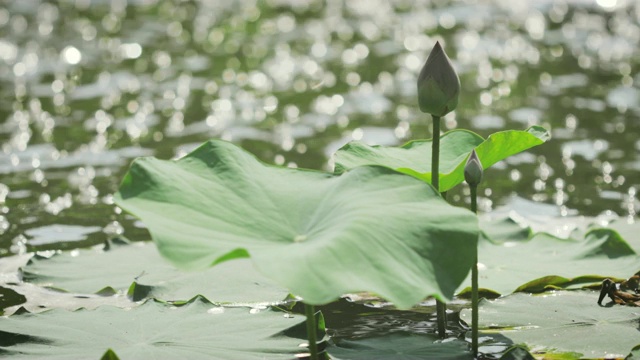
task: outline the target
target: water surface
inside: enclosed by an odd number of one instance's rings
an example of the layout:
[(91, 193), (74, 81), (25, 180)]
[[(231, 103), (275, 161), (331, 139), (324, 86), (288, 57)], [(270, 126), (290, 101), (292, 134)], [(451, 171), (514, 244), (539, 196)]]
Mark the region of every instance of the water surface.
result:
[[(613, 0), (583, 1), (352, 1), (272, 0), (256, 1), (82, 0), (52, 2), (23, 0), (3, 2), (0, 14), (0, 256), (46, 249), (67, 249), (97, 244), (118, 234), (137, 241), (149, 238), (142, 225), (113, 205), (112, 196), (133, 157), (179, 158), (208, 138), (221, 138), (241, 145), (266, 162), (285, 166), (332, 170), (331, 153), (352, 139), (395, 146), (412, 139), (430, 138), (431, 118), (417, 111), (416, 77), (435, 41), (442, 41), (462, 80), (460, 107), (444, 119), (444, 130), (468, 128), (486, 136), (496, 131), (542, 125), (554, 135), (549, 143), (501, 162), (485, 173), (480, 204), (484, 212), (525, 199), (552, 205), (549, 216), (615, 214), (633, 220), (640, 206), (636, 192), (640, 182), (640, 7), (635, 1)], [(466, 189), (462, 185), (448, 196), (452, 202), (463, 205)]]

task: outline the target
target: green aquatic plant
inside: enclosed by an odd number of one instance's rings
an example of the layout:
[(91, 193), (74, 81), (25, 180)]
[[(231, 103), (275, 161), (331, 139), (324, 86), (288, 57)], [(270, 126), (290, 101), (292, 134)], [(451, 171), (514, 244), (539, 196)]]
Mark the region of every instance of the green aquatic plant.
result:
[[(431, 183), (439, 191), (447, 191), (462, 182), (464, 178), (465, 161), (472, 151), (476, 151), (482, 159), (481, 165), (487, 168), (499, 161), (532, 147), (543, 143), (548, 140), (550, 136), (548, 131), (541, 127), (535, 126), (523, 131), (510, 130), (492, 134), (486, 139), (472, 132), (465, 130), (455, 130), (445, 133), (442, 137), (438, 136), (440, 130), (434, 129), (434, 139), (412, 141), (401, 147), (370, 146), (359, 142), (352, 142), (339, 149), (335, 156), (336, 172), (340, 173), (359, 166), (372, 165), (386, 166)], [(442, 337), (445, 333), (446, 308), (443, 303), (437, 302), (438, 330)], [(425, 160), (425, 155), (428, 159), (429, 151), (431, 154), (430, 161)], [(434, 119), (434, 124), (438, 122)]]
[[(439, 164), (439, 191), (447, 191), (464, 181), (464, 168), (471, 151), (475, 150), (484, 170), (498, 162), (516, 154), (547, 142), (550, 138), (550, 132), (541, 126), (533, 126), (525, 130), (507, 130), (494, 133), (485, 138), (468, 130), (458, 129), (447, 132), (440, 137)], [(370, 145), (357, 141), (350, 142), (337, 151), (335, 155), (335, 172), (340, 173), (360, 166), (377, 165), (388, 167), (430, 183), (434, 174), (431, 157), (434, 139), (424, 140), (413, 140), (399, 147)]]
[[(438, 191), (442, 191), (439, 186), (439, 182), (440, 118), (455, 109), (458, 103), (458, 97), (460, 90), (460, 81), (448, 57), (438, 41), (436, 42), (418, 77), (417, 88), (419, 108), (422, 112), (432, 114), (432, 132), (434, 141), (432, 143), (431, 172), (432, 176), (431, 181), (432, 186)], [(438, 332), (443, 339), (446, 334), (446, 308), (444, 303), (437, 299), (437, 316)]]
[[(281, 302), (290, 293), (254, 269), (250, 259), (239, 259), (200, 271), (184, 272), (164, 260), (153, 243), (139, 242), (131, 244), (113, 244), (106, 249), (78, 249), (73, 254), (66, 252), (58, 253), (48, 258), (35, 255), (22, 269), (23, 279), (30, 284), (45, 286), (72, 293), (91, 294), (125, 293), (134, 301), (139, 301), (145, 298), (155, 298), (173, 302), (185, 302), (197, 295), (201, 295), (217, 303), (269, 304)], [(73, 276), (81, 273), (84, 276)]]
[(302, 352), (297, 346), (306, 337), (303, 316), (284, 316), (282, 312), (269, 309), (254, 311), (243, 307), (229, 308), (216, 305), (201, 297), (196, 297), (179, 307), (151, 300), (127, 311), (113, 306), (101, 306), (94, 310), (81, 309), (76, 311), (56, 309), (36, 314), (25, 312), (0, 320), (0, 331), (4, 334), (0, 346), (1, 355), (7, 355), (12, 359), (40, 359), (47, 358), (70, 359), (99, 359), (107, 349), (111, 349), (113, 354), (125, 359), (221, 359), (248, 360), (292, 358)]
[[(140, 218), (148, 228), (161, 254), (175, 265), (187, 269), (205, 269), (235, 259), (248, 258), (259, 274), (303, 299), (307, 318), (309, 349), (313, 360), (318, 359), (314, 305), (326, 304), (349, 292), (370, 291), (392, 302), (399, 308), (408, 308), (428, 296), (434, 296), (437, 301), (438, 334), (445, 337), (446, 303), (473, 268), (472, 278), (477, 279), (477, 243), (479, 236), (476, 217), (471, 212), (449, 205), (440, 194), (466, 179), (470, 185), (479, 183), (483, 168), (514, 154), (546, 141), (549, 136), (545, 128), (533, 127), (525, 131), (507, 131), (496, 133), (485, 139), (469, 131), (455, 130), (440, 136), (439, 118), (456, 108), (460, 84), (448, 58), (437, 43), (420, 75), (418, 87), (420, 109), (433, 115), (433, 139), (412, 142), (401, 148), (382, 148), (353, 143), (337, 152), (336, 174), (266, 165), (256, 160), (254, 156), (227, 142), (213, 139), (178, 161), (165, 161), (152, 158), (141, 158), (134, 161), (114, 199), (119, 206)], [(475, 280), (473, 290), (477, 301), (478, 288)], [(147, 287), (135, 284), (143, 294)], [(476, 336), (473, 353), (478, 353)]]
[[(370, 146), (357, 142), (348, 143), (335, 154), (335, 172), (340, 173), (359, 166), (368, 165), (383, 165), (429, 182), (438, 192), (445, 192), (461, 182), (465, 174), (465, 161), (473, 151), (481, 172), (483, 163), (488, 167), (505, 158), (542, 143), (549, 139), (548, 131), (540, 127), (532, 127), (525, 131), (506, 131), (493, 134), (486, 140), (473, 132), (462, 130), (456, 130), (443, 134), (441, 147), (440, 118), (457, 107), (460, 88), (460, 81), (448, 57), (437, 41), (420, 73), (417, 84), (419, 109), (432, 115), (432, 139), (413, 141), (399, 148), (391, 147)], [(446, 305), (438, 300), (436, 308), (438, 332), (442, 338), (446, 336)], [(480, 153), (484, 161), (479, 161), (476, 151)], [(430, 162), (424, 160), (430, 156)], [(477, 289), (473, 293), (477, 296)]]
[[(314, 329), (314, 305), (325, 304), (348, 292), (372, 291), (403, 309), (411, 306), (428, 296), (433, 296), (437, 299), (438, 331), (441, 337), (445, 337), (446, 303), (451, 298), (477, 260), (478, 220), (472, 213), (449, 205), (439, 194), (461, 182), (464, 177), (464, 160), (475, 150), (479, 170), (511, 155), (546, 141), (548, 134), (543, 128), (533, 127), (525, 131), (508, 131), (495, 134), (486, 139), (468, 131), (452, 131), (443, 135), (440, 151), (439, 118), (456, 108), (460, 83), (448, 58), (437, 43), (420, 76), (418, 87), (420, 109), (433, 115), (434, 137), (429, 141), (416, 141), (403, 148), (369, 148), (361, 144), (351, 144), (337, 152), (336, 174), (271, 166), (260, 163), (250, 154), (227, 142), (211, 140), (178, 161), (164, 161), (153, 158), (141, 158), (134, 161), (114, 199), (119, 206), (140, 218), (148, 228), (161, 254), (180, 268), (203, 269), (235, 259), (248, 258), (260, 274), (303, 299), (309, 328)], [(312, 359), (318, 358), (315, 335), (309, 330), (309, 349)], [(423, 160), (429, 147), (431, 160)]]
[[(482, 336), (489, 341), (492, 337), (501, 343), (523, 344), (530, 348), (535, 348), (538, 353), (543, 353), (546, 358), (581, 359), (623, 358), (640, 343), (638, 336), (638, 325), (640, 317), (636, 307), (622, 306), (604, 307), (598, 306), (593, 291), (558, 291), (550, 294), (534, 295), (517, 293), (492, 301), (483, 300), (480, 305)], [(460, 315), (463, 320), (468, 321), (470, 315), (468, 310), (463, 310)]]
[(306, 325), (308, 344), (309, 353), (312, 360), (318, 360), (319, 358), (318, 354), (317, 337), (315, 315), (316, 314), (314, 306), (308, 303), (304, 303), (305, 312), (306, 320)]
[[(524, 292), (535, 293), (559, 289), (574, 289), (598, 285), (606, 278), (621, 280), (627, 279), (630, 270), (640, 269), (640, 256), (630, 246), (631, 242), (624, 239), (616, 232), (610, 229), (595, 228), (578, 237), (561, 238), (540, 231), (527, 239), (497, 240), (490, 236), (486, 239), (483, 235), (479, 240), (479, 261), (482, 265), (482, 287), (502, 295), (506, 295), (515, 292)], [(465, 286), (471, 283), (469, 279), (465, 281)], [(514, 223), (513, 228), (518, 227)]]
[[(432, 116), (432, 139), (412, 141), (400, 147), (369, 146), (359, 142), (352, 142), (339, 149), (335, 156), (335, 173), (341, 173), (360, 166), (379, 165), (388, 167), (415, 177), (429, 183), (439, 192), (445, 192), (463, 181), (468, 176), (467, 180), (476, 183), (475, 189), (481, 178), (482, 170), (501, 160), (547, 141), (550, 136), (548, 131), (541, 127), (535, 126), (523, 131), (504, 131), (493, 134), (486, 139), (472, 132), (464, 130), (456, 130), (440, 135), (440, 118), (457, 108), (460, 86), (460, 81), (448, 57), (437, 41), (419, 75), (417, 83), (418, 103), (420, 110)], [(436, 308), (438, 332), (443, 339), (446, 334), (446, 305), (437, 299)], [(474, 286), (472, 292), (477, 304), (478, 289), (477, 284), (477, 265), (474, 265), (472, 277)], [(477, 354), (477, 320), (474, 345), (474, 354)], [(476, 259), (477, 264), (477, 249), (475, 249)]]
[[(477, 213), (477, 188), (482, 180), (483, 172), (483, 168), (481, 163), (477, 156), (475, 150), (472, 150), (464, 169), (464, 174), (465, 180), (469, 186), (470, 190), (470, 208), (472, 212)], [(478, 301), (479, 297), (478, 274), (478, 253), (476, 247), (474, 265), (473, 263), (471, 271), (472, 293), (472, 353), (474, 357), (477, 357), (478, 351)]]
[[(465, 278), (472, 264), (479, 232), (476, 217), (467, 210), (450, 205), (428, 184), (385, 167), (365, 166), (337, 175), (316, 171), (280, 167), (263, 164), (252, 155), (228, 142), (213, 139), (178, 161), (165, 161), (152, 158), (140, 158), (134, 161), (114, 199), (119, 206), (140, 218), (148, 228), (161, 254), (179, 267), (190, 269), (205, 269), (232, 259), (249, 258), (261, 274), (303, 299), (308, 306), (326, 304), (349, 292), (371, 291), (392, 302), (400, 308), (408, 308), (430, 295), (447, 302)], [(313, 308), (306, 308), (307, 313), (313, 313)]]

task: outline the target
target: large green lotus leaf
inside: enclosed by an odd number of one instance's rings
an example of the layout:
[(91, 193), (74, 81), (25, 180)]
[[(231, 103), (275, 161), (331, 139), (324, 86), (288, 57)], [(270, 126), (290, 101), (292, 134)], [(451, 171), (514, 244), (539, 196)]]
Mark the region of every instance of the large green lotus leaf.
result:
[(468, 348), (468, 343), (462, 340), (452, 339), (444, 342), (440, 340), (434, 335), (419, 335), (403, 333), (394, 333), (385, 336), (355, 340), (346, 340), (337, 342), (336, 346), (327, 349), (333, 360), (385, 360), (389, 359), (400, 360), (445, 359), (457, 360), (460, 359), (474, 359)]
[[(550, 138), (549, 131), (536, 125), (524, 131), (511, 130), (494, 133), (485, 140), (479, 135), (466, 130), (452, 130), (442, 135), (440, 141), (439, 183), (440, 191), (446, 191), (452, 188), (464, 180), (464, 168), (467, 158), (474, 148), (485, 169), (498, 162), (508, 157), (543, 143)], [(370, 146), (359, 142), (350, 142), (335, 153), (335, 172), (340, 173), (360, 166), (371, 165), (382, 165), (413, 176), (427, 182), (431, 182), (431, 171), (432, 139), (411, 141), (401, 147)]]
[[(497, 332), (517, 344), (524, 344), (528, 347), (555, 353), (565, 353), (576, 352), (581, 354), (579, 358), (621, 358), (627, 355), (640, 341), (638, 330), (640, 315), (637, 308), (625, 306), (597, 306), (598, 291), (560, 291), (547, 295), (529, 295), (519, 293), (495, 300), (481, 302), (479, 308), (479, 317), (481, 332), (481, 337)], [(461, 312), (461, 318), (469, 324), (471, 319), (471, 311), (467, 309)]]
[(230, 308), (216, 307), (200, 297), (183, 307), (175, 307), (151, 301), (129, 310), (104, 305), (94, 310), (80, 310), (73, 312), (57, 309), (37, 314), (23, 313), (0, 320), (0, 331), (5, 332), (0, 350), (11, 359), (99, 359), (109, 348), (122, 359), (222, 359), (226, 360), (273, 359), (293, 358), (296, 352), (304, 352), (298, 346), (303, 340), (282, 334), (288, 329), (304, 321), (304, 316), (285, 317), (283, 313), (267, 310), (257, 312), (244, 308)]
[(230, 259), (250, 256), (258, 271), (312, 304), (325, 304), (348, 292), (373, 291), (403, 308), (408, 308), (430, 294), (444, 300), (450, 299), (469, 271), (478, 238), (477, 218), (470, 212), (447, 204), (432, 187), (418, 180), (380, 166), (362, 167), (339, 176), (315, 171), (285, 168), (265, 165), (243, 150), (227, 142), (211, 140), (180, 160), (166, 161), (148, 157), (135, 160), (115, 197), (116, 204), (140, 218), (149, 229), (162, 255), (178, 266), (193, 269), (202, 269)]
[[(515, 291), (537, 292), (558, 288), (571, 288), (590, 285), (607, 277), (622, 279), (628, 278), (640, 269), (640, 258), (616, 232), (608, 229), (595, 229), (587, 233), (585, 239), (578, 241), (571, 239), (561, 239), (545, 233), (538, 233), (528, 241), (519, 240), (510, 242), (496, 243), (481, 241), (479, 245), (479, 286), (503, 294), (508, 294)], [(468, 278), (463, 287), (470, 287), (470, 278)]]
[(131, 295), (136, 301), (143, 297), (153, 297), (167, 301), (185, 301), (197, 295), (201, 295), (213, 302), (256, 303), (281, 301), (288, 295), (288, 291), (262, 275), (254, 269), (250, 261), (246, 259), (226, 263), (201, 271), (182, 271), (163, 260), (153, 243), (134, 243), (130, 245), (114, 245), (109, 250), (87, 249), (57, 254), (50, 258), (33, 258), (24, 268), (24, 280), (40, 286), (52, 287), (70, 292), (88, 294), (102, 292), (106, 288), (122, 291), (131, 288)]

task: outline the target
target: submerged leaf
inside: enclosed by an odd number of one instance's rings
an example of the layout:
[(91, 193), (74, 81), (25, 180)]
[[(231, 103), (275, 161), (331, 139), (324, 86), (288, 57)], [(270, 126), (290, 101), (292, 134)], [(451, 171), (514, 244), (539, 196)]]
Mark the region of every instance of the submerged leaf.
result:
[[(523, 294), (514, 294), (500, 299), (480, 302), (480, 327), (488, 330), (481, 332), (481, 336), (489, 336), (496, 332), (517, 344), (525, 344), (530, 348), (542, 349), (554, 353), (576, 352), (581, 354), (580, 358), (623, 358), (638, 342), (638, 325), (640, 317), (636, 308), (620, 306), (610, 307), (602, 307), (595, 304), (599, 293), (592, 291), (561, 291), (550, 295), (534, 296)], [(460, 315), (463, 320), (470, 322), (471, 314), (470, 310), (463, 310)]]
[[(486, 140), (477, 134), (466, 130), (453, 130), (442, 135), (440, 141), (440, 161), (439, 165), (440, 177), (440, 191), (446, 191), (452, 188), (464, 180), (464, 169), (467, 159), (474, 148), (484, 170), (508, 157), (543, 143), (550, 138), (549, 132), (540, 126), (534, 126), (524, 131), (509, 130), (492, 134)], [(371, 146), (358, 142), (351, 142), (336, 152), (335, 157), (335, 169), (338, 174), (347, 170), (366, 165), (382, 165), (413, 176), (427, 182), (431, 182), (431, 152), (432, 140), (414, 140), (400, 147)]]
[(0, 347), (14, 359), (99, 359), (107, 348), (123, 359), (206, 359), (237, 360), (293, 358), (300, 348), (301, 339), (283, 335), (285, 330), (304, 321), (304, 316), (286, 317), (280, 312), (265, 310), (252, 313), (246, 308), (228, 308), (216, 307), (201, 298), (196, 298), (191, 303), (178, 308), (151, 301), (130, 310), (107, 306), (100, 307), (95, 310), (81, 310), (73, 312), (57, 309), (37, 314), (14, 315), (0, 321), (0, 330), (14, 336), (23, 336), (23, 340), (12, 345)]
[(470, 269), (478, 235), (477, 220), (471, 212), (447, 204), (433, 188), (420, 181), (383, 167), (362, 167), (340, 176), (314, 171), (276, 167), (260, 163), (254, 156), (227, 142), (209, 141), (179, 161), (165, 161), (152, 158), (142, 158), (135, 161), (115, 197), (116, 204), (140, 218), (147, 226), (162, 255), (178, 266), (194, 269), (202, 269), (234, 258), (250, 256), (253, 264), (262, 273), (312, 304), (326, 304), (347, 292), (372, 291), (404, 308), (410, 307), (430, 294), (444, 300), (450, 299)]

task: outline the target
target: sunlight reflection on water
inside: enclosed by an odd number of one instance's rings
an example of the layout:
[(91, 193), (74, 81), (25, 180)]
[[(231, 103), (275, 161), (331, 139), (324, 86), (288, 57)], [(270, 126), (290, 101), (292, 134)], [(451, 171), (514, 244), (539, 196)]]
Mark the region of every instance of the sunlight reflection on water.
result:
[[(104, 229), (115, 221), (129, 231), (139, 231), (131, 219), (121, 214), (109, 200), (129, 162), (136, 156), (180, 157), (208, 138), (221, 138), (243, 145), (263, 160), (285, 166), (332, 169), (331, 153), (350, 140), (394, 146), (416, 138), (430, 138), (430, 120), (417, 111), (415, 78), (435, 40), (443, 42), (461, 76), (463, 87), (459, 109), (445, 117), (445, 129), (470, 128), (484, 136), (502, 129), (522, 129), (535, 124), (550, 128), (554, 138), (550, 143), (500, 163), (486, 173), (481, 209), (486, 212), (511, 203), (511, 193), (553, 205), (550, 216), (570, 216), (574, 209), (585, 215), (597, 215), (607, 210), (633, 218), (638, 211), (637, 186), (640, 102), (639, 76), (640, 6), (628, 0), (514, 2), (510, 1), (412, 2), (403, 0), (362, 2), (285, 0), (175, 3), (165, 0), (107, 2), (65, 1), (55, 4), (36, 1), (13, 2), (0, 10), (0, 113), (0, 175), (0, 200), (1, 248), (8, 249), (33, 232), (57, 224)], [(467, 191), (463, 185), (449, 196), (454, 203), (463, 204)], [(108, 235), (88, 235), (97, 244)]]

